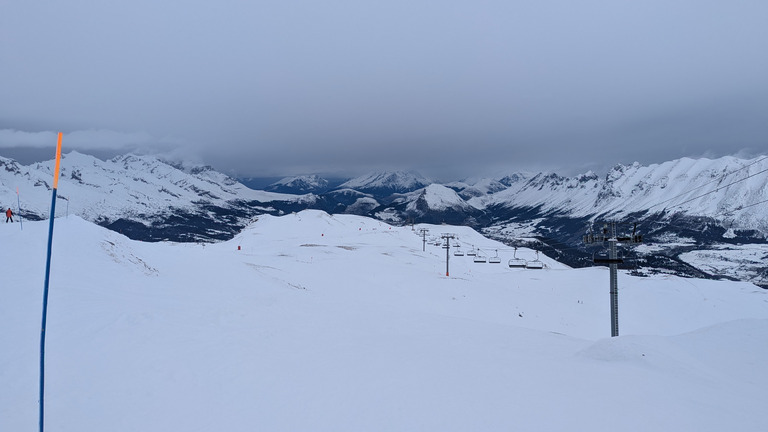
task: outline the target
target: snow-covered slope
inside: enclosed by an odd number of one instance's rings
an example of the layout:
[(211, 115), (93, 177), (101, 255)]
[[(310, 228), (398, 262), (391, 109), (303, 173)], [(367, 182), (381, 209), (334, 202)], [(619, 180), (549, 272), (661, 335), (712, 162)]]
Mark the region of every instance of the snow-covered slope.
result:
[(353, 189), (364, 192), (370, 192), (380, 194), (405, 193), (413, 191), (424, 187), (432, 183), (431, 181), (417, 173), (401, 171), (394, 171), (392, 172), (376, 172), (354, 178), (340, 185), (339, 188), (346, 188)]
[(477, 210), (465, 201), (453, 190), (445, 186), (437, 184), (431, 184), (425, 188), (412, 194), (406, 207), (406, 211), (412, 213), (443, 212), (471, 212)]
[[(122, 218), (140, 218), (147, 215), (166, 215), (178, 210), (195, 211), (202, 205), (226, 207), (234, 201), (295, 201), (310, 198), (251, 190), (227, 176), (206, 167), (194, 167), (184, 171), (183, 167), (170, 165), (153, 157), (127, 155), (104, 161), (72, 151), (62, 157), (58, 196), (61, 201), (57, 207), (57, 213), (63, 215), (67, 211), (93, 221), (107, 221)], [(31, 217), (47, 217), (50, 207), (53, 161), (24, 166), (10, 159), (0, 158), (0, 204), (16, 208), (16, 188), (20, 192), (21, 213)]]
[(482, 178), (478, 179), (466, 179), (460, 182), (451, 182), (444, 185), (457, 191), (462, 198), (469, 199), (473, 197), (491, 194), (504, 190), (509, 186), (497, 180), (486, 178)]
[[(263, 216), (231, 241), (211, 244), (138, 243), (72, 216), (56, 219), (47, 330), (46, 393), (46, 428), (50, 430), (169, 431), (246, 431), (539, 430), (644, 431), (648, 430), (765, 431), (763, 394), (768, 382), (768, 292), (749, 284), (657, 276), (640, 279), (619, 273), (621, 337), (609, 338), (608, 272), (603, 268), (570, 269), (544, 257), (548, 270), (513, 270), (502, 265), (476, 264), (466, 257), (450, 257), (450, 277), (445, 276), (445, 249), (430, 243), (423, 253), (421, 238), (409, 227), (396, 227), (362, 217), (306, 211), (282, 217)], [(0, 427), (3, 432), (37, 428), (37, 375), (43, 262), (48, 222), (30, 222), (20, 231), (17, 225), (0, 224), (0, 259), (7, 267), (0, 289)], [(434, 235), (451, 230), (464, 242), (511, 257), (511, 251), (465, 227), (421, 226)], [(517, 254), (532, 257), (533, 251), (520, 249)]]

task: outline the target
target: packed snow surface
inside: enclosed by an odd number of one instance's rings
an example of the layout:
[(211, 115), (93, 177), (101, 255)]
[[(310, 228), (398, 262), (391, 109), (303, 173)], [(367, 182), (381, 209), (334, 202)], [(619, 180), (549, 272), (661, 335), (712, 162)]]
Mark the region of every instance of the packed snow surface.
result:
[[(55, 220), (47, 334), (46, 431), (505, 431), (509, 430), (670, 431), (765, 431), (764, 390), (768, 384), (768, 292), (746, 283), (685, 279), (669, 276), (638, 278), (619, 273), (621, 337), (609, 338), (608, 272), (603, 268), (571, 269), (543, 256), (544, 270), (512, 270), (505, 265), (512, 251), (464, 227), (437, 226), (395, 227), (371, 219), (306, 211), (282, 217), (263, 216), (231, 241), (215, 244), (140, 243), (72, 216)], [(0, 225), (4, 271), (0, 294), (0, 431), (37, 431), (40, 316), (48, 222)], [(498, 249), (503, 264), (474, 264), (470, 258), (450, 256), (450, 277), (445, 274), (446, 250), (434, 244), (441, 233), (456, 233), (460, 241), (487, 250)], [(425, 252), (417, 228), (430, 229)], [(518, 257), (535, 259), (534, 250), (518, 249)]]

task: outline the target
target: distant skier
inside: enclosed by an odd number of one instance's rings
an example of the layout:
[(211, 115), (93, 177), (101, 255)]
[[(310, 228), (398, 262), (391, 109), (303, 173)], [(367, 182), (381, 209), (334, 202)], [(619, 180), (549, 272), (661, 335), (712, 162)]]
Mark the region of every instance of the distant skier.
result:
[(8, 208), (6, 212), (6, 223), (11, 222), (13, 222), (12, 215), (13, 217), (13, 213), (11, 209), (12, 208)]

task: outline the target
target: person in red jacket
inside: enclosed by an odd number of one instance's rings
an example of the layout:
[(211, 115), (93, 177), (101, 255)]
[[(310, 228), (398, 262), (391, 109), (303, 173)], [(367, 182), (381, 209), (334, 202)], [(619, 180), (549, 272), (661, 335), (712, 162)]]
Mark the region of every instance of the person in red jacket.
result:
[(12, 215), (13, 217), (13, 213), (11, 209), (12, 208), (8, 208), (6, 212), (6, 223), (11, 222), (13, 222)]

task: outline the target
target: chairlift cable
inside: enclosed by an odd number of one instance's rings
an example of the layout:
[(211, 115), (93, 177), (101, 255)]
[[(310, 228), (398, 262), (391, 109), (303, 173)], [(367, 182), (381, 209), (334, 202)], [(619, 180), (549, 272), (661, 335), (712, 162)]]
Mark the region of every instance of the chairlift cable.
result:
[[(646, 208), (646, 212), (650, 213), (652, 209), (661, 205), (667, 203), (680, 197), (689, 194), (694, 191), (716, 182), (720, 182), (729, 176), (768, 159), (768, 156), (764, 156), (742, 167), (726, 173), (718, 178), (705, 183), (701, 185), (683, 192), (679, 194)], [(724, 186), (719, 187), (709, 192), (687, 200), (679, 204), (677, 204), (668, 208), (673, 209), (694, 200), (715, 192), (721, 189), (742, 181), (754, 176), (762, 173), (768, 170), (763, 170), (759, 172), (748, 176), (740, 180), (735, 181)], [(655, 218), (645, 221), (649, 224), (655, 224), (663, 217), (663, 213), (667, 208), (666, 206), (662, 211), (657, 213)], [(678, 213), (678, 211), (673, 211), (673, 215)]]
[(681, 206), (684, 204), (720, 190), (728, 187), (732, 185), (746, 180), (750, 178), (760, 174), (768, 171), (768, 168), (760, 171), (756, 173), (750, 175), (742, 179), (735, 181), (723, 186), (721, 186), (711, 191), (706, 193), (687, 200), (683, 202), (672, 207), (672, 208)]
[(715, 215), (719, 215), (726, 216), (727, 213), (731, 213), (741, 211), (747, 208), (755, 206), (766, 203), (768, 203), (768, 200), (763, 200), (758, 202), (747, 205), (739, 206), (733, 209), (731, 209), (724, 211), (716, 213)]

